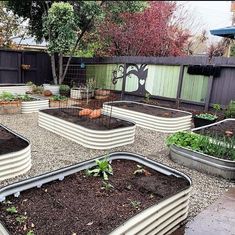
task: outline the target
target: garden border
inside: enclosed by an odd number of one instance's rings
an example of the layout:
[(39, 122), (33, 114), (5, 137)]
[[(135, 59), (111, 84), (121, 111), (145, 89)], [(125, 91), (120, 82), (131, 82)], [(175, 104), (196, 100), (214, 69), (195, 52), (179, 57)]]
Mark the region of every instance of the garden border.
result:
[[(149, 233), (156, 234), (164, 234), (175, 229), (187, 218), (190, 193), (192, 184), (191, 180), (187, 175), (167, 166), (137, 154), (126, 152), (115, 152), (109, 154), (109, 160), (124, 159), (131, 160), (144, 165), (164, 174), (168, 175), (172, 175), (185, 178), (188, 182), (189, 186), (178, 193), (146, 209), (128, 220), (120, 226), (112, 231), (109, 235), (132, 234), (140, 233), (143, 234)], [(70, 175), (79, 171), (87, 169), (96, 165), (95, 159), (102, 159), (106, 157), (105, 155), (100, 157), (89, 160), (70, 166), (66, 167), (44, 174), (18, 182), (4, 187), (0, 190), (0, 201), (5, 200), (6, 196), (14, 194), (17, 198), (22, 191), (35, 187), (40, 187), (44, 184), (56, 180), (63, 180), (65, 176)], [(9, 234), (2, 224), (0, 222), (0, 230), (5, 235)]]

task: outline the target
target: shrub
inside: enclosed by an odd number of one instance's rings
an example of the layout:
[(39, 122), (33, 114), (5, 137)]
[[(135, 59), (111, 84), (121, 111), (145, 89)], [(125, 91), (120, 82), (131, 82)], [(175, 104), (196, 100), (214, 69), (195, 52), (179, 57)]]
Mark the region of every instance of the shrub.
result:
[(60, 95), (69, 97), (70, 93), (70, 87), (67, 85), (60, 85), (59, 91)]

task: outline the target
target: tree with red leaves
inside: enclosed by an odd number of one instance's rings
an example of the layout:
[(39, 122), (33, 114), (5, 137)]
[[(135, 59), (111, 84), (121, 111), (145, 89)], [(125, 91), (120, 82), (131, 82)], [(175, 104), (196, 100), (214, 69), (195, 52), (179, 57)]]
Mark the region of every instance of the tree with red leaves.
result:
[(111, 16), (107, 16), (105, 21), (102, 22), (98, 27), (98, 34), (100, 43), (102, 46), (97, 50), (96, 55), (103, 56), (178, 56), (186, 54), (184, 50), (185, 46), (190, 35), (188, 30), (184, 29), (182, 24), (184, 20), (181, 16), (176, 16), (176, 12), (178, 8), (176, 2), (168, 1), (151, 1), (148, 6), (144, 11), (135, 13), (123, 13), (119, 14), (118, 21), (114, 21)]

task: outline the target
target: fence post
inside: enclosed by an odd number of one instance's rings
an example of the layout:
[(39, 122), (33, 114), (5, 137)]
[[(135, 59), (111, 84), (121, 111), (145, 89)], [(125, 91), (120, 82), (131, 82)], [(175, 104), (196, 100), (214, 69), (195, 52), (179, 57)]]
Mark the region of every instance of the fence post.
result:
[(124, 64), (123, 74), (122, 85), (121, 100), (123, 100), (123, 97), (125, 93), (126, 79), (127, 64), (125, 62)]
[(177, 90), (176, 99), (176, 107), (179, 108), (180, 104), (180, 99), (182, 87), (183, 82), (184, 70), (184, 65), (180, 65), (180, 69), (179, 78)]
[(205, 102), (205, 106), (204, 111), (208, 111), (210, 102), (211, 95), (213, 83), (213, 75), (211, 75), (210, 77), (209, 75), (208, 84), (207, 93)]

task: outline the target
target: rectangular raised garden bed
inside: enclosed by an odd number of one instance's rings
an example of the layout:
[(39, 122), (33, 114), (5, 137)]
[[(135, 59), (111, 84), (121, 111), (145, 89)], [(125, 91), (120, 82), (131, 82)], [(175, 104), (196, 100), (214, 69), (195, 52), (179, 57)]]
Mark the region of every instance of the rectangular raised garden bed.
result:
[(0, 181), (3, 180), (14, 177), (21, 174), (25, 173), (30, 169), (31, 165), (31, 147), (29, 141), (6, 127), (0, 124)]
[(13, 101), (0, 101), (0, 114), (16, 114), (21, 112), (21, 101), (17, 100)]
[[(27, 230), (34, 230), (36, 234), (47, 234), (50, 230), (50, 234), (91, 234), (102, 235), (107, 234), (111, 235), (132, 234), (166, 234), (174, 229), (178, 226), (187, 218), (189, 198), (189, 194), (191, 189), (191, 181), (189, 177), (176, 170), (136, 154), (124, 152), (117, 152), (109, 154), (109, 160), (112, 161), (113, 175), (109, 177), (108, 183), (112, 184), (113, 188), (109, 190), (102, 188), (102, 179), (98, 177), (87, 176), (82, 170), (90, 169), (96, 165), (96, 159), (94, 159), (70, 166), (13, 184), (0, 189), (0, 197), (1, 201), (8, 199), (5, 203), (0, 205), (2, 213), (1, 219), (7, 227), (5, 228), (0, 222), (0, 233), (4, 235), (9, 235), (8, 228), (13, 235), (17, 235), (26, 234), (22, 231), (25, 225)], [(10, 206), (6, 203), (9, 199), (18, 211), (10, 217), (5, 210)], [(15, 222), (15, 217), (24, 212), (26, 212), (27, 218), (20, 224)], [(141, 165), (145, 173), (133, 174), (137, 168), (138, 169), (137, 165)], [(13, 194), (19, 198), (12, 198)], [(104, 156), (97, 159), (102, 160)], [(63, 181), (59, 183), (58, 179)], [(33, 222), (34, 226), (30, 227)]]
[(99, 118), (95, 120), (92, 120), (87, 117), (79, 117), (79, 111), (82, 109), (76, 108), (62, 108), (60, 109), (51, 109), (43, 110), (39, 111), (38, 122), (39, 126), (51, 131), (59, 135), (69, 139), (82, 145), (85, 147), (95, 149), (109, 149), (120, 146), (133, 143), (135, 135), (135, 123), (128, 121), (115, 118), (110, 118), (104, 115)]
[(192, 114), (188, 112), (152, 105), (145, 104), (131, 101), (115, 101), (113, 102), (107, 102), (103, 104), (103, 112), (107, 114), (111, 112), (115, 117), (126, 118), (135, 122), (138, 126), (149, 129), (161, 132), (169, 133), (173, 133), (178, 131), (187, 130), (191, 129), (191, 122)]

